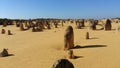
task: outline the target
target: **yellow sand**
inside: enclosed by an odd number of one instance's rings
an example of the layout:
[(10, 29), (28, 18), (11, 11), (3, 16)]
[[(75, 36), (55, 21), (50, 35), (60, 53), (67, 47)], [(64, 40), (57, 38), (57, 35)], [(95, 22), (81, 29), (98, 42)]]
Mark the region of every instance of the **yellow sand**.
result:
[[(74, 41), (75, 45), (86, 46), (88, 47), (73, 49), (75, 57), (76, 56), (80, 56), (80, 58), (74, 59), (68, 59), (74, 64), (75, 68), (120, 68), (120, 32), (116, 32), (115, 30), (110, 31), (98, 30), (94, 31), (90, 30), (86, 27), (85, 29), (77, 29), (75, 28), (75, 24), (67, 24), (63, 27), (60, 27), (56, 29), (55, 28), (50, 30), (45, 30), (42, 32), (31, 32), (31, 30), (25, 31), (20, 31), (19, 28), (18, 28), (13, 25), (14, 26), (8, 26), (3, 28), (7, 30), (10, 29), (14, 35), (8, 36), (6, 32), (6, 34), (0, 34), (0, 53), (4, 47), (10, 49), (8, 50), (10, 54), (14, 54), (14, 56), (5, 57), (0, 57), (0, 68), (51, 68), (53, 64), (57, 59), (64, 58), (67, 54), (67, 52), (63, 51), (63, 47), (64, 41), (63, 43), (65, 29), (68, 25), (72, 25), (74, 29), (75, 40)], [(92, 39), (86, 40), (85, 38), (86, 32), (89, 31), (90, 35), (90, 38)], [(0, 30), (1, 29), (4, 27), (0, 26)], [(106, 46), (107, 47), (102, 47), (102, 46)], [(113, 25), (113, 29), (115, 28)], [(112, 24), (115, 25), (117, 24)], [(99, 26), (98, 27), (99, 29)], [(100, 47), (97, 47), (98, 46)]]

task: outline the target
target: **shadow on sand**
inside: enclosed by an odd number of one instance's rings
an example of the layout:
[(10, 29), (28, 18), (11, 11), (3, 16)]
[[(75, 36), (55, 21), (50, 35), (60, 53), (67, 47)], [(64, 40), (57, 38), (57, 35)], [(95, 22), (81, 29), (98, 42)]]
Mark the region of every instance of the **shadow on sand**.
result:
[(0, 55), (0, 57), (5, 57), (16, 56), (13, 54), (9, 54), (5, 56)]
[(87, 45), (83, 46), (77, 45), (72, 49), (76, 49), (89, 48), (98, 48), (103, 47), (107, 47), (107, 45)]
[(88, 38), (91, 39), (100, 39), (96, 37), (90, 37), (92, 38)]
[(83, 56), (74, 56), (74, 59), (83, 58), (85, 57)]
[(10, 54), (7, 56), (16, 56), (14, 54)]

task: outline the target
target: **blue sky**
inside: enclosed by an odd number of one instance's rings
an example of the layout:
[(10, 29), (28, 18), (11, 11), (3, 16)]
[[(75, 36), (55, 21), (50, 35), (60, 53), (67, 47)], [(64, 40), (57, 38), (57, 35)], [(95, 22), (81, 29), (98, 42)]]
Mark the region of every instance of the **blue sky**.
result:
[(24, 19), (35, 18), (94, 18), (96, 19), (101, 18), (105, 18), (120, 17), (120, 0), (0, 0), (0, 18), (8, 18), (15, 19), (19, 18), (22, 19), (26, 18)]

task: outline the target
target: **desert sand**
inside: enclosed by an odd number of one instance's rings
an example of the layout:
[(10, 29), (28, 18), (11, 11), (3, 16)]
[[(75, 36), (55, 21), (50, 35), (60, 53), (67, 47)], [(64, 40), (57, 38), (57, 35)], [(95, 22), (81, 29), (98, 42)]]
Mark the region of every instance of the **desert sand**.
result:
[[(69, 60), (73, 63), (75, 68), (120, 68), (120, 48), (119, 50), (120, 44), (120, 32), (117, 32), (114, 30), (117, 24), (112, 23), (113, 27), (111, 31), (97, 30), (89, 30), (87, 26), (83, 29), (77, 29), (75, 28), (75, 24), (65, 24), (64, 27), (54, 28), (53, 28), (50, 30), (45, 30), (42, 32), (31, 32), (31, 30), (25, 31), (20, 31), (20, 29), (16, 27), (15, 26), (15, 25), (4, 27), (5, 30), (6, 30), (10, 29), (13, 34), (14, 35), (1, 34), (0, 35), (0, 50), (1, 52), (3, 48), (8, 48), (8, 50), (10, 54), (14, 54), (14, 56), (2, 57), (0, 57), (0, 67), (3, 68), (51, 68), (54, 62), (59, 59), (62, 58), (66, 58), (67, 52), (63, 50), (64, 42), (64, 36), (65, 30), (68, 25), (72, 25), (74, 30), (74, 44), (77, 45), (81, 46), (81, 48), (79, 48), (73, 49), (74, 53), (74, 55), (79, 57), (80, 58), (72, 59), (67, 59)], [(89, 32), (90, 36), (90, 39), (86, 40), (85, 38), (86, 32)], [(0, 25), (0, 29), (4, 28), (1, 26)], [(101, 26), (97, 26), (98, 29)]]

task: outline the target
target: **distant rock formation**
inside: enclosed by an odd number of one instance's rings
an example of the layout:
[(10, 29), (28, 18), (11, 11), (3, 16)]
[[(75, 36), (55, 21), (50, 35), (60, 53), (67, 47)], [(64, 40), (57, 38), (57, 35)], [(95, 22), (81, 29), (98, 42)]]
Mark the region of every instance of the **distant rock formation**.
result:
[(12, 35), (11, 31), (9, 29), (8, 31), (8, 35)]
[(111, 30), (112, 29), (111, 20), (107, 19), (105, 25), (105, 30)]
[(87, 32), (86, 35), (86, 39), (89, 39), (89, 32)]
[(5, 29), (2, 29), (1, 32), (1, 34), (5, 34), (6, 30), (5, 32)]

